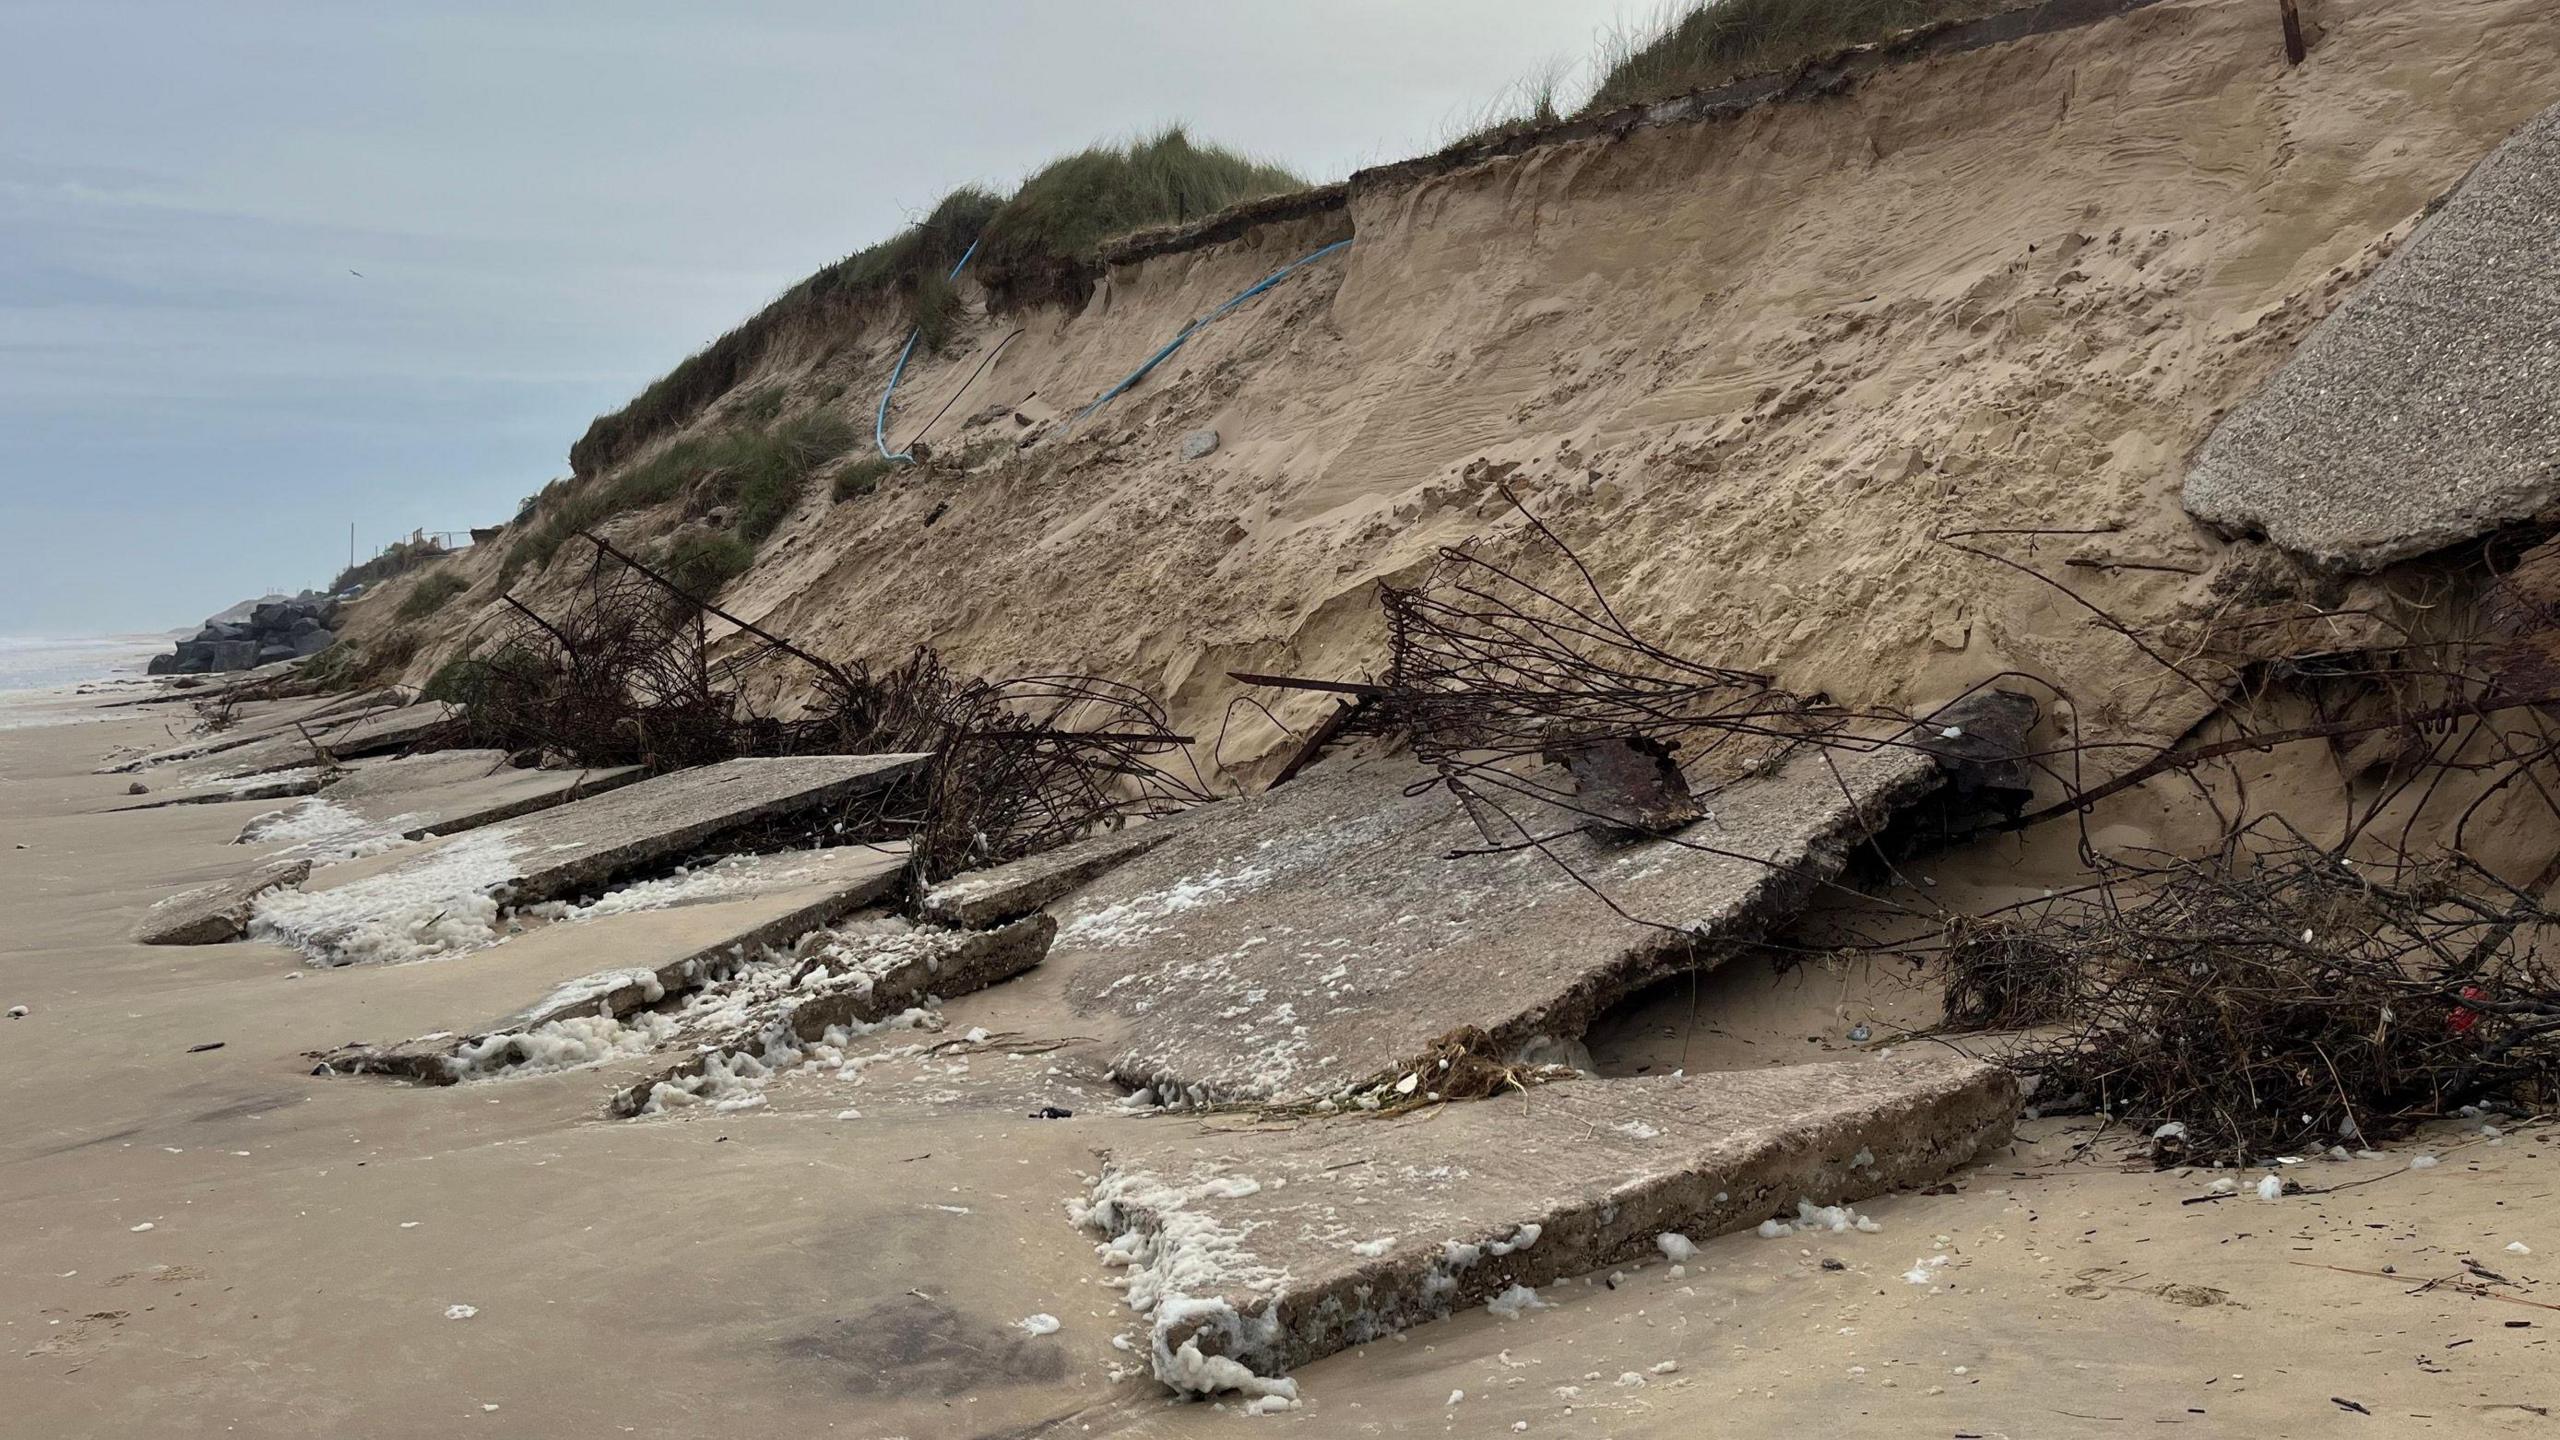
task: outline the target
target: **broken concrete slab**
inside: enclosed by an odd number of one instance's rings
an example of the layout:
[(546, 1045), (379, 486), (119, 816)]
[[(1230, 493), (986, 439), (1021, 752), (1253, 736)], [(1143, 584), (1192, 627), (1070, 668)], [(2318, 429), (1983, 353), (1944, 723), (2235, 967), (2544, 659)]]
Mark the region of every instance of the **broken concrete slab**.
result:
[(323, 758), (303, 732), (317, 737), (326, 721), (300, 727), (286, 726), (251, 732), (230, 731), (125, 760), (99, 770), (100, 774), (136, 772), (193, 761), (209, 761), (211, 765), (189, 767), (228, 777), (315, 764)]
[[(1930, 757), (1904, 745), (1864, 750), (1806, 748), (1771, 775), (1734, 784), (1711, 797), (1709, 816), (1668, 838), (1627, 841), (1576, 834), (1535, 849), (1451, 857), (1487, 844), (1451, 793), (1412, 760), (1333, 760), (1262, 796), (1213, 806), (1169, 840), (1062, 902), (1057, 965), (1070, 968), (1069, 1005), (1136, 1037), (1114, 1063), (1122, 1081), (1195, 1103), (1323, 1098), (1394, 1077), (1450, 1044), (1498, 1062), (1538, 1039), (1574, 1039), (1602, 1008), (1669, 973), (1717, 964), (1794, 914), (1894, 812), (1942, 783)], [(1537, 834), (1571, 829), (1575, 816), (1526, 816)]]
[(388, 759), (355, 771), (319, 791), (319, 797), (371, 818), (390, 820), (406, 815), (411, 823), (401, 833), (408, 839), (460, 832), (593, 796), (638, 781), (644, 773), (639, 765), (557, 770), (507, 767), (502, 753), (493, 750), (437, 751)]
[(377, 712), (405, 707), (418, 699), (417, 691), (401, 686), (387, 686), (371, 690), (353, 691), (328, 699), (313, 712), (316, 716), (329, 717)]
[(1238, 1128), (1167, 1116), (1118, 1127), (1084, 1221), (1107, 1238), (1099, 1253), (1130, 1270), (1129, 1305), (1149, 1317), (1156, 1377), (1181, 1392), (1289, 1393), (1289, 1368), (1525, 1288), (1659, 1254), (1662, 1235), (1700, 1241), (1815, 1206), (1836, 1206), (1938, 1179), (2008, 1139), (2019, 1105), (2016, 1082), (2001, 1069), (1947, 1054), (1919, 1054), (1698, 1076), (1568, 1081), (1497, 1100), (1455, 1103), (1390, 1117), (1346, 1115), (1321, 1122)]
[(2185, 484), (2185, 506), (2195, 517), (2232, 530), (2254, 533), (2331, 565), (2364, 571), (2448, 546), (2533, 517), (2560, 502), (2560, 106), (2536, 116), (2481, 162), (2381, 268), (2310, 333), (2294, 356), (2212, 432)]
[(802, 958), (741, 977), (735, 992), (668, 1036), (670, 1042), (690, 1044), (696, 1053), (686, 1061), (616, 1093), (607, 1112), (625, 1118), (705, 1102), (716, 1105), (750, 1096), (772, 1073), (798, 1065), (813, 1046), (837, 1047), (864, 1033), (920, 1021), (927, 1007), (1007, 980), (1041, 963), (1057, 930), (1054, 919), (1036, 914), (990, 930), (957, 930), (909, 926), (897, 921), (808, 938)]
[(442, 701), (421, 701), (389, 709), (363, 712), (345, 726), (328, 731), (322, 742), (340, 760), (405, 751), (453, 725), (460, 717), (459, 708)]
[(324, 964), (405, 960), (476, 947), (494, 938), (502, 906), (522, 906), (599, 887), (763, 826), (809, 819), (916, 773), (929, 757), (918, 753), (857, 756), (753, 757), (662, 775), (577, 801), (391, 852), (319, 868), (299, 891), (270, 896), (256, 908), (253, 933), (296, 947)]
[(160, 945), (218, 944), (239, 938), (248, 928), (255, 902), (268, 892), (300, 883), (313, 868), (309, 859), (279, 861), (261, 867), (237, 879), (220, 881), (165, 898), (150, 907), (130, 932), (137, 943)]
[[(367, 763), (320, 788), (314, 801), (301, 809), (343, 817), (347, 829), (367, 828), (391, 837), (413, 840), (459, 833), (617, 788), (641, 777), (638, 765), (574, 770), (548, 770), (512, 767), (504, 752), (493, 750), (449, 750), (394, 757)], [(258, 830), (275, 828), (265, 816), (252, 820), (239, 837), (244, 844), (256, 840)]]
[(329, 717), (325, 722), (309, 724), (223, 754), (222, 767), (236, 774), (308, 765), (329, 759), (342, 762), (364, 757), (395, 754), (432, 740), (452, 725), (459, 712), (443, 702), (423, 702), (392, 709)]
[[(93, 771), (98, 774), (121, 774), (239, 751), (264, 742), (299, 744), (303, 729), (316, 734), (331, 726), (350, 723), (351, 716), (327, 713), (326, 708), (303, 701), (260, 707), (248, 713), (236, 713), (228, 727), (193, 736), (157, 750), (127, 756)], [(303, 745), (302, 754), (309, 759), (309, 746)]]
[[(615, 1023), (745, 963), (770, 946), (784, 946), (882, 899), (895, 888), (908, 856), (904, 846), (883, 844), (732, 858), (686, 877), (631, 887), (477, 952), (438, 964), (343, 972), (367, 987), (368, 1005), (390, 1031), (414, 1036), (392, 1044), (352, 1043), (311, 1055), (337, 1073), (393, 1075), (437, 1085), (524, 1068), (550, 1069), (598, 1058), (613, 1049)], [(454, 1016), (490, 1013), (489, 991), (498, 988), (538, 997), (492, 1020), (455, 1029)]]
[(923, 913), (934, 920), (965, 928), (983, 928), (1037, 911), (1052, 901), (1180, 833), (1183, 826), (1212, 806), (1204, 805), (1161, 818), (1130, 822), (1121, 828), (1008, 863), (961, 874), (927, 889), (922, 900)]
[(297, 770), (265, 772), (232, 780), (214, 781), (132, 805), (109, 807), (115, 814), (185, 805), (261, 801), (312, 796), (330, 782), (335, 773), (315, 766)]

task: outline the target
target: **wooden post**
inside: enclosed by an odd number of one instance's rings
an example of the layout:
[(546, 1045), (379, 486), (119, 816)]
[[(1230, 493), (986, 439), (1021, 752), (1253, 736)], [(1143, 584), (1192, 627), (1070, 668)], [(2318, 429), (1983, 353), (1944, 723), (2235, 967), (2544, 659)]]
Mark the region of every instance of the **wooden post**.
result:
[(2278, 0), (2282, 21), (2287, 59), (2290, 65), (2298, 66), (2306, 59), (2307, 49), (2297, 0)]

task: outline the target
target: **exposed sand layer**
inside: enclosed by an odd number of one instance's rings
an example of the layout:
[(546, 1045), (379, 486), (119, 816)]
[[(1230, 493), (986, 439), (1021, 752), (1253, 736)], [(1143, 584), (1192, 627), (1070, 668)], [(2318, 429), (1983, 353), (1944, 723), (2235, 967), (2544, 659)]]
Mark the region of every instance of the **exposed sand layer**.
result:
[[(2055, 714), (2117, 738), (2179, 734), (2210, 704), (2050, 587), (1936, 538), (1981, 527), (2088, 532), (1972, 541), (2030, 564), (2140, 627), (2210, 616), (2243, 653), (2271, 632), (2242, 630), (2224, 543), (2182, 514), (2175, 499), (2194, 448), (2448, 188), (2519, 123), (2560, 97), (2560, 12), (2539, 0), (2325, 0), (2311, 63), (2288, 69), (2262, 6), (2171, 0), (2081, 28), (1879, 71), (1833, 98), (1550, 146), (1445, 174), (1354, 188), (1349, 206), (1116, 269), (1082, 312), (990, 320), (908, 370), (891, 429), (898, 442), (954, 401), (931, 443), (972, 468), (902, 472), (873, 496), (833, 505), (819, 484), (725, 603), (829, 654), (892, 662), (927, 641), (963, 668), (1001, 674), (1083, 668), (1163, 691), (1181, 727), (1220, 738), (1218, 759), (1240, 766), (1287, 744), (1225, 675), (1232, 668), (1356, 677), (1381, 658), (1373, 582), (1414, 578), (1440, 545), (1483, 535), (1497, 557), (1519, 548), (1498, 484), (1507, 484), (1581, 551), (1635, 625), (1672, 648), (1856, 703), (1924, 707), (2005, 669), (2047, 678), (2072, 696)], [(1026, 425), (1072, 414), (1182, 327), (1284, 262), (1348, 235), (1353, 245), (1226, 317), (1075, 432), (1007, 460)], [(757, 377), (866, 423), (902, 334), (886, 323)], [(458, 603), (416, 675), (504, 615)], [(1332, 703), (1318, 696), (1263, 694), (1281, 721), (1303, 728)], [(1208, 425), (1223, 441), (1205, 460), (1182, 460), (1180, 437)], [(677, 523), (669, 509), (621, 522), (643, 541)], [(1029, 329), (961, 393), (985, 352), (1019, 323)], [(567, 560), (528, 595), (554, 593), (579, 566)], [(460, 562), (489, 575), (503, 544)]]

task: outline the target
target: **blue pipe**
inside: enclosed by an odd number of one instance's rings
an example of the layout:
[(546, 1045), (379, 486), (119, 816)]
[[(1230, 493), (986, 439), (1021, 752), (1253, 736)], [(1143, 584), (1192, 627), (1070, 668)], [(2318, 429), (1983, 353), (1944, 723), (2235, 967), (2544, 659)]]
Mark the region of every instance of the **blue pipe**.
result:
[(1244, 290), (1204, 316), (1187, 324), (1180, 333), (1121, 381), (1105, 392), (1078, 413), (1070, 424), (1078, 424), (1109, 401), (1128, 390), (1181, 347), (1196, 333), (1221, 316), (1271, 288), (1297, 270), (1348, 246), (1352, 240), (1344, 239), (1327, 245), (1283, 267)]
[[(920, 334), (920, 325), (912, 330), (896, 363), (875, 415), (875, 445), (884, 460), (915, 463), (911, 453), (890, 451), (886, 443), (886, 422), (891, 401)], [(954, 281), (973, 255), (979, 241), (975, 237), (946, 277), (946, 281)]]

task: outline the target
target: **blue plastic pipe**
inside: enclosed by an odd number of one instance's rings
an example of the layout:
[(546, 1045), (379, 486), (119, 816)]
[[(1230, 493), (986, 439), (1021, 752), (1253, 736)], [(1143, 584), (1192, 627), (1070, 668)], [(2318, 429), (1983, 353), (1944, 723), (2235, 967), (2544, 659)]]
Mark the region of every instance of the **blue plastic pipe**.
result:
[[(875, 445), (884, 460), (914, 463), (912, 453), (891, 451), (886, 444), (886, 423), (892, 398), (919, 337), (921, 326), (912, 330), (896, 363), (875, 415)], [(953, 266), (946, 279), (955, 281), (974, 253), (978, 240), (973, 238), (960, 260)]]
[(1277, 270), (1188, 325), (1170, 341), (1126, 377), (1106, 391), (1077, 414), (1072, 423), (1080, 423), (1105, 404), (1128, 390), (1179, 349), (1195, 334), (1225, 314), (1269, 289), (1299, 269), (1348, 246), (1352, 240), (1344, 239), (1327, 245)]

